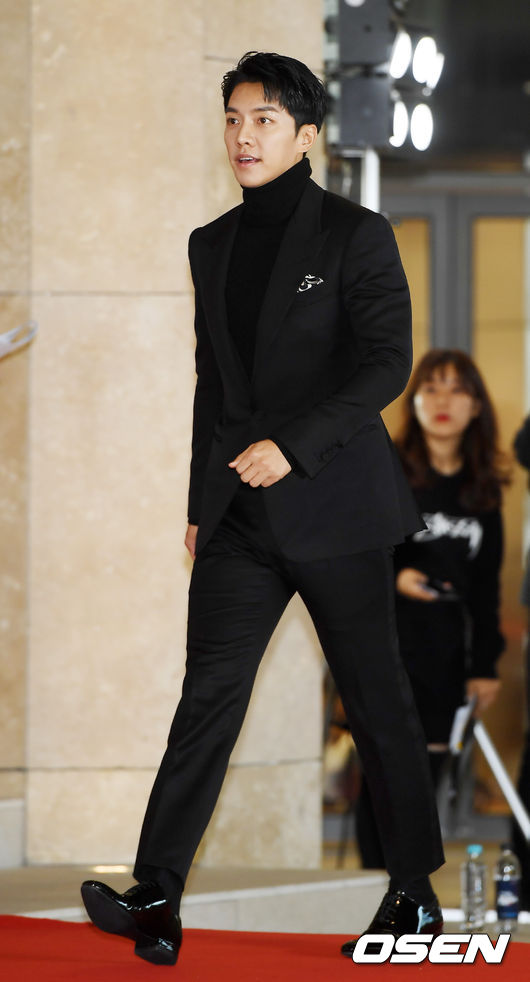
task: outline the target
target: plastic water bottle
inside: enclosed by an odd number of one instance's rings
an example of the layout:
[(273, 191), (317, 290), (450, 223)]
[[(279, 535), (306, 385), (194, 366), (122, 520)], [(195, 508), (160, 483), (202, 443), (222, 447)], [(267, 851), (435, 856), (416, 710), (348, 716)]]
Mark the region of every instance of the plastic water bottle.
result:
[(521, 873), (519, 860), (512, 851), (509, 844), (502, 844), (500, 856), (495, 866), (494, 877), (496, 891), (496, 907), (499, 933), (513, 933), (517, 928), (518, 917), (520, 906), (521, 880)]
[(461, 866), (461, 903), (464, 914), (464, 922), (462, 926), (464, 930), (472, 932), (484, 926), (486, 910), (486, 867), (482, 857), (483, 847), (478, 844), (472, 844), (467, 847), (468, 858)]

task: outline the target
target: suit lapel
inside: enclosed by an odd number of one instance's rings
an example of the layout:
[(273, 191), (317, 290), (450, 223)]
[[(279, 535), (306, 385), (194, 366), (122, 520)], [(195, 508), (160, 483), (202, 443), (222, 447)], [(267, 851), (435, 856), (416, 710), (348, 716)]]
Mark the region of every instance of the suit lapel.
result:
[[(260, 367), (265, 353), (281, 326), (291, 304), (295, 298), (297, 289), (305, 274), (314, 272), (313, 265), (329, 232), (321, 232), (320, 217), (324, 190), (310, 180), (285, 231), (265, 294), (257, 324), (253, 379)], [(198, 240), (203, 254), (204, 288), (202, 299), (213, 345), (220, 363), (234, 384), (250, 393), (251, 385), (228, 329), (225, 294), (227, 274), (233, 244), (239, 223), (242, 206), (238, 206), (223, 216), (208, 230), (208, 234)]]
[(306, 274), (314, 272), (313, 264), (329, 232), (321, 232), (320, 217), (324, 190), (310, 180), (290, 221), (283, 237), (262, 304), (256, 331), (256, 343), (253, 374), (253, 380), (262, 363), (264, 354), (279, 330), (291, 304), (295, 298), (298, 287)]

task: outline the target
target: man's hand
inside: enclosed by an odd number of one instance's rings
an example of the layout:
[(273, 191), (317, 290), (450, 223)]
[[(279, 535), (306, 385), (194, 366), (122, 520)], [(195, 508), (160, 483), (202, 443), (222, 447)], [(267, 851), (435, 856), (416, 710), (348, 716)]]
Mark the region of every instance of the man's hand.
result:
[(190, 554), (192, 559), (195, 559), (195, 553), (196, 541), (198, 530), (198, 525), (194, 525), (188, 524), (187, 530), (184, 542), (186, 547)]
[[(424, 573), (418, 570), (411, 568), (403, 568), (396, 577), (396, 588), (399, 593), (411, 599), (432, 602), (440, 597), (440, 593), (426, 585), (428, 581), (428, 576)], [(449, 582), (445, 586), (450, 587)]]
[(290, 472), (292, 468), (276, 444), (270, 438), (252, 444), (227, 465), (236, 470), (243, 482), (248, 483), (253, 487), (269, 487), (283, 478)]
[(466, 684), (466, 692), (469, 699), (476, 697), (477, 700), (474, 715), (479, 716), (494, 702), (497, 697), (501, 684), (500, 679), (482, 678), (470, 678)]

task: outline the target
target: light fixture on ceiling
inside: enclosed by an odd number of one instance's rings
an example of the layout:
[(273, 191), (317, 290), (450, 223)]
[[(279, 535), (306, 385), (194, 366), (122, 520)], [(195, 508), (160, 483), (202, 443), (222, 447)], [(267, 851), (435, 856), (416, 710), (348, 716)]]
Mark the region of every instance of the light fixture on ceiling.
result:
[(441, 75), (444, 63), (444, 57), (438, 50), (435, 40), (429, 36), (422, 36), (415, 47), (412, 63), (412, 72), (415, 80), (419, 83), (426, 84), (429, 89), (434, 89)]
[(410, 36), (406, 30), (401, 27), (398, 31), (393, 45), (389, 67), (389, 72), (392, 78), (397, 79), (402, 78), (406, 73), (411, 61), (412, 55), (412, 44)]
[(366, 149), (382, 150), (386, 147), (425, 150), (429, 147), (433, 133), (433, 115), (428, 104), (444, 68), (444, 57), (426, 26), (406, 21), (408, 0), (324, 0), (325, 20), (325, 63), (330, 104), (327, 120), (327, 142), (334, 156), (354, 156)]
[(421, 34), (414, 28), (408, 28), (401, 22), (398, 27), (389, 65), (389, 74), (394, 81), (392, 96), (394, 100), (394, 114), (393, 133), (389, 140), (390, 145), (396, 148), (403, 146), (409, 135), (414, 149), (422, 151), (428, 149), (432, 140), (434, 124), (432, 111), (424, 100), (429, 99), (441, 76), (444, 65), (444, 56), (438, 49), (434, 38), (425, 34)]
[(414, 146), (417, 150), (423, 151), (427, 149), (431, 142), (433, 134), (433, 116), (430, 107), (424, 103), (416, 105), (411, 115), (410, 128), (411, 139)]
[(409, 124), (408, 112), (404, 102), (399, 98), (394, 105), (393, 120), (393, 132), (389, 141), (392, 146), (397, 147), (401, 147), (404, 143), (408, 134)]
[(426, 87), (432, 91), (437, 85), (442, 73), (445, 61), (445, 56), (440, 52), (436, 50), (436, 54), (431, 64), (426, 79)]

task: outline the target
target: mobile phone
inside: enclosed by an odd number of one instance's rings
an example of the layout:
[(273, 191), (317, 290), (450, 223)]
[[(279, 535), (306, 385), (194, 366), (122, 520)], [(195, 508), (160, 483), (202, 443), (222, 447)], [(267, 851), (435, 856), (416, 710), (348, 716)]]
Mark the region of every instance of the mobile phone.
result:
[(436, 577), (430, 577), (424, 585), (427, 589), (435, 590), (439, 595), (439, 599), (446, 600), (455, 600), (459, 599), (459, 594), (455, 591), (453, 586), (447, 586), (445, 582)]

